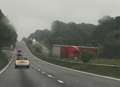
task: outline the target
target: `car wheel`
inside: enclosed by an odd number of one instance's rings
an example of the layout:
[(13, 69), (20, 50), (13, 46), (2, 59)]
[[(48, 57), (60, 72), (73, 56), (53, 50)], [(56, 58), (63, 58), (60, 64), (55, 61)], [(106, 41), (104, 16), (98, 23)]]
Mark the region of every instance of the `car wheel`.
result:
[(17, 68), (16, 64), (15, 66), (15, 70)]
[(29, 68), (29, 66), (26, 67)]

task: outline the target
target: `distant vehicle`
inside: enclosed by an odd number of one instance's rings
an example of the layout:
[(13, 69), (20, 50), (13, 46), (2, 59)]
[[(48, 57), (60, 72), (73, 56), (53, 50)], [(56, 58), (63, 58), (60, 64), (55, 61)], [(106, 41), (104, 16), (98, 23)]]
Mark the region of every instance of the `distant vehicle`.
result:
[(29, 68), (30, 66), (30, 61), (26, 58), (22, 56), (20, 57), (21, 56), (17, 57), (17, 59), (15, 61), (15, 68), (24, 67)]
[(16, 52), (16, 54), (17, 58), (22, 57), (23, 53), (22, 55), (22, 50), (20, 49), (19, 48)]
[(22, 50), (18, 49), (17, 51), (18, 53), (22, 52)]

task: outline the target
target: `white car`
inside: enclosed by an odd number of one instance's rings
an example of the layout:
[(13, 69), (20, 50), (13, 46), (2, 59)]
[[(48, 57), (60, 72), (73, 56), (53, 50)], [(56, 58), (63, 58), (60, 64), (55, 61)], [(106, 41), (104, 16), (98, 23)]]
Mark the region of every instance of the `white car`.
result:
[(27, 58), (20, 56), (22, 57), (17, 57), (17, 59), (15, 61), (15, 68), (22, 67), (24, 67), (29, 68), (30, 64), (30, 62)]

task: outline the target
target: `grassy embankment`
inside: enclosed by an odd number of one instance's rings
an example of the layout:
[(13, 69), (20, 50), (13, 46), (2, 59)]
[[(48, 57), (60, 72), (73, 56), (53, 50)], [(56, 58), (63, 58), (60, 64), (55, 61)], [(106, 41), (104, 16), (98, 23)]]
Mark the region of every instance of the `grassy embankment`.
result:
[[(39, 53), (34, 50), (33, 50), (32, 46), (28, 46), (29, 48), (35, 56), (39, 57), (39, 58), (48, 62), (52, 62), (51, 63), (67, 67), (78, 70), (89, 72), (102, 75), (109, 76), (113, 77), (120, 78), (120, 67), (110, 66), (105, 66), (99, 65), (89, 64), (91, 63), (87, 64), (88, 63), (84, 64), (82, 63), (77, 60), (59, 59), (61, 58), (47, 57), (45, 56), (40, 53)], [(120, 60), (112, 59), (114, 60), (104, 59), (95, 59), (90, 62), (92, 63), (102, 64), (100, 63), (104, 64), (111, 64), (120, 65)]]
[(0, 50), (0, 70), (4, 67), (6, 67), (4, 66), (8, 64), (8, 59), (6, 55), (2, 52)]

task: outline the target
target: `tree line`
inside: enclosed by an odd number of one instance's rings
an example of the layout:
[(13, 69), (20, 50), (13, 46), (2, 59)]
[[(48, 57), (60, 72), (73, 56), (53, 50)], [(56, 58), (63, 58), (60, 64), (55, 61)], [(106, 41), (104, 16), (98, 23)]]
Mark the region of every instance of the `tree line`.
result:
[(8, 19), (3, 13), (0, 9), (0, 49), (2, 49), (4, 47), (15, 47), (15, 44), (17, 40), (17, 34), (14, 27), (12, 26), (14, 25), (11, 25), (9, 20)]
[(111, 58), (119, 58), (120, 56), (120, 23), (120, 16), (114, 17), (109, 16), (105, 16), (98, 20), (98, 25), (90, 24), (86, 23), (82, 23), (78, 24), (74, 22), (67, 23), (57, 20), (52, 23), (51, 29), (37, 30), (28, 37), (30, 40), (30, 38), (34, 38), (35, 39), (41, 43), (44, 43), (46, 46), (51, 47), (52, 47), (53, 44), (68, 45), (77, 45), (92, 46), (96, 46), (100, 48), (100, 51), (99, 56)]

